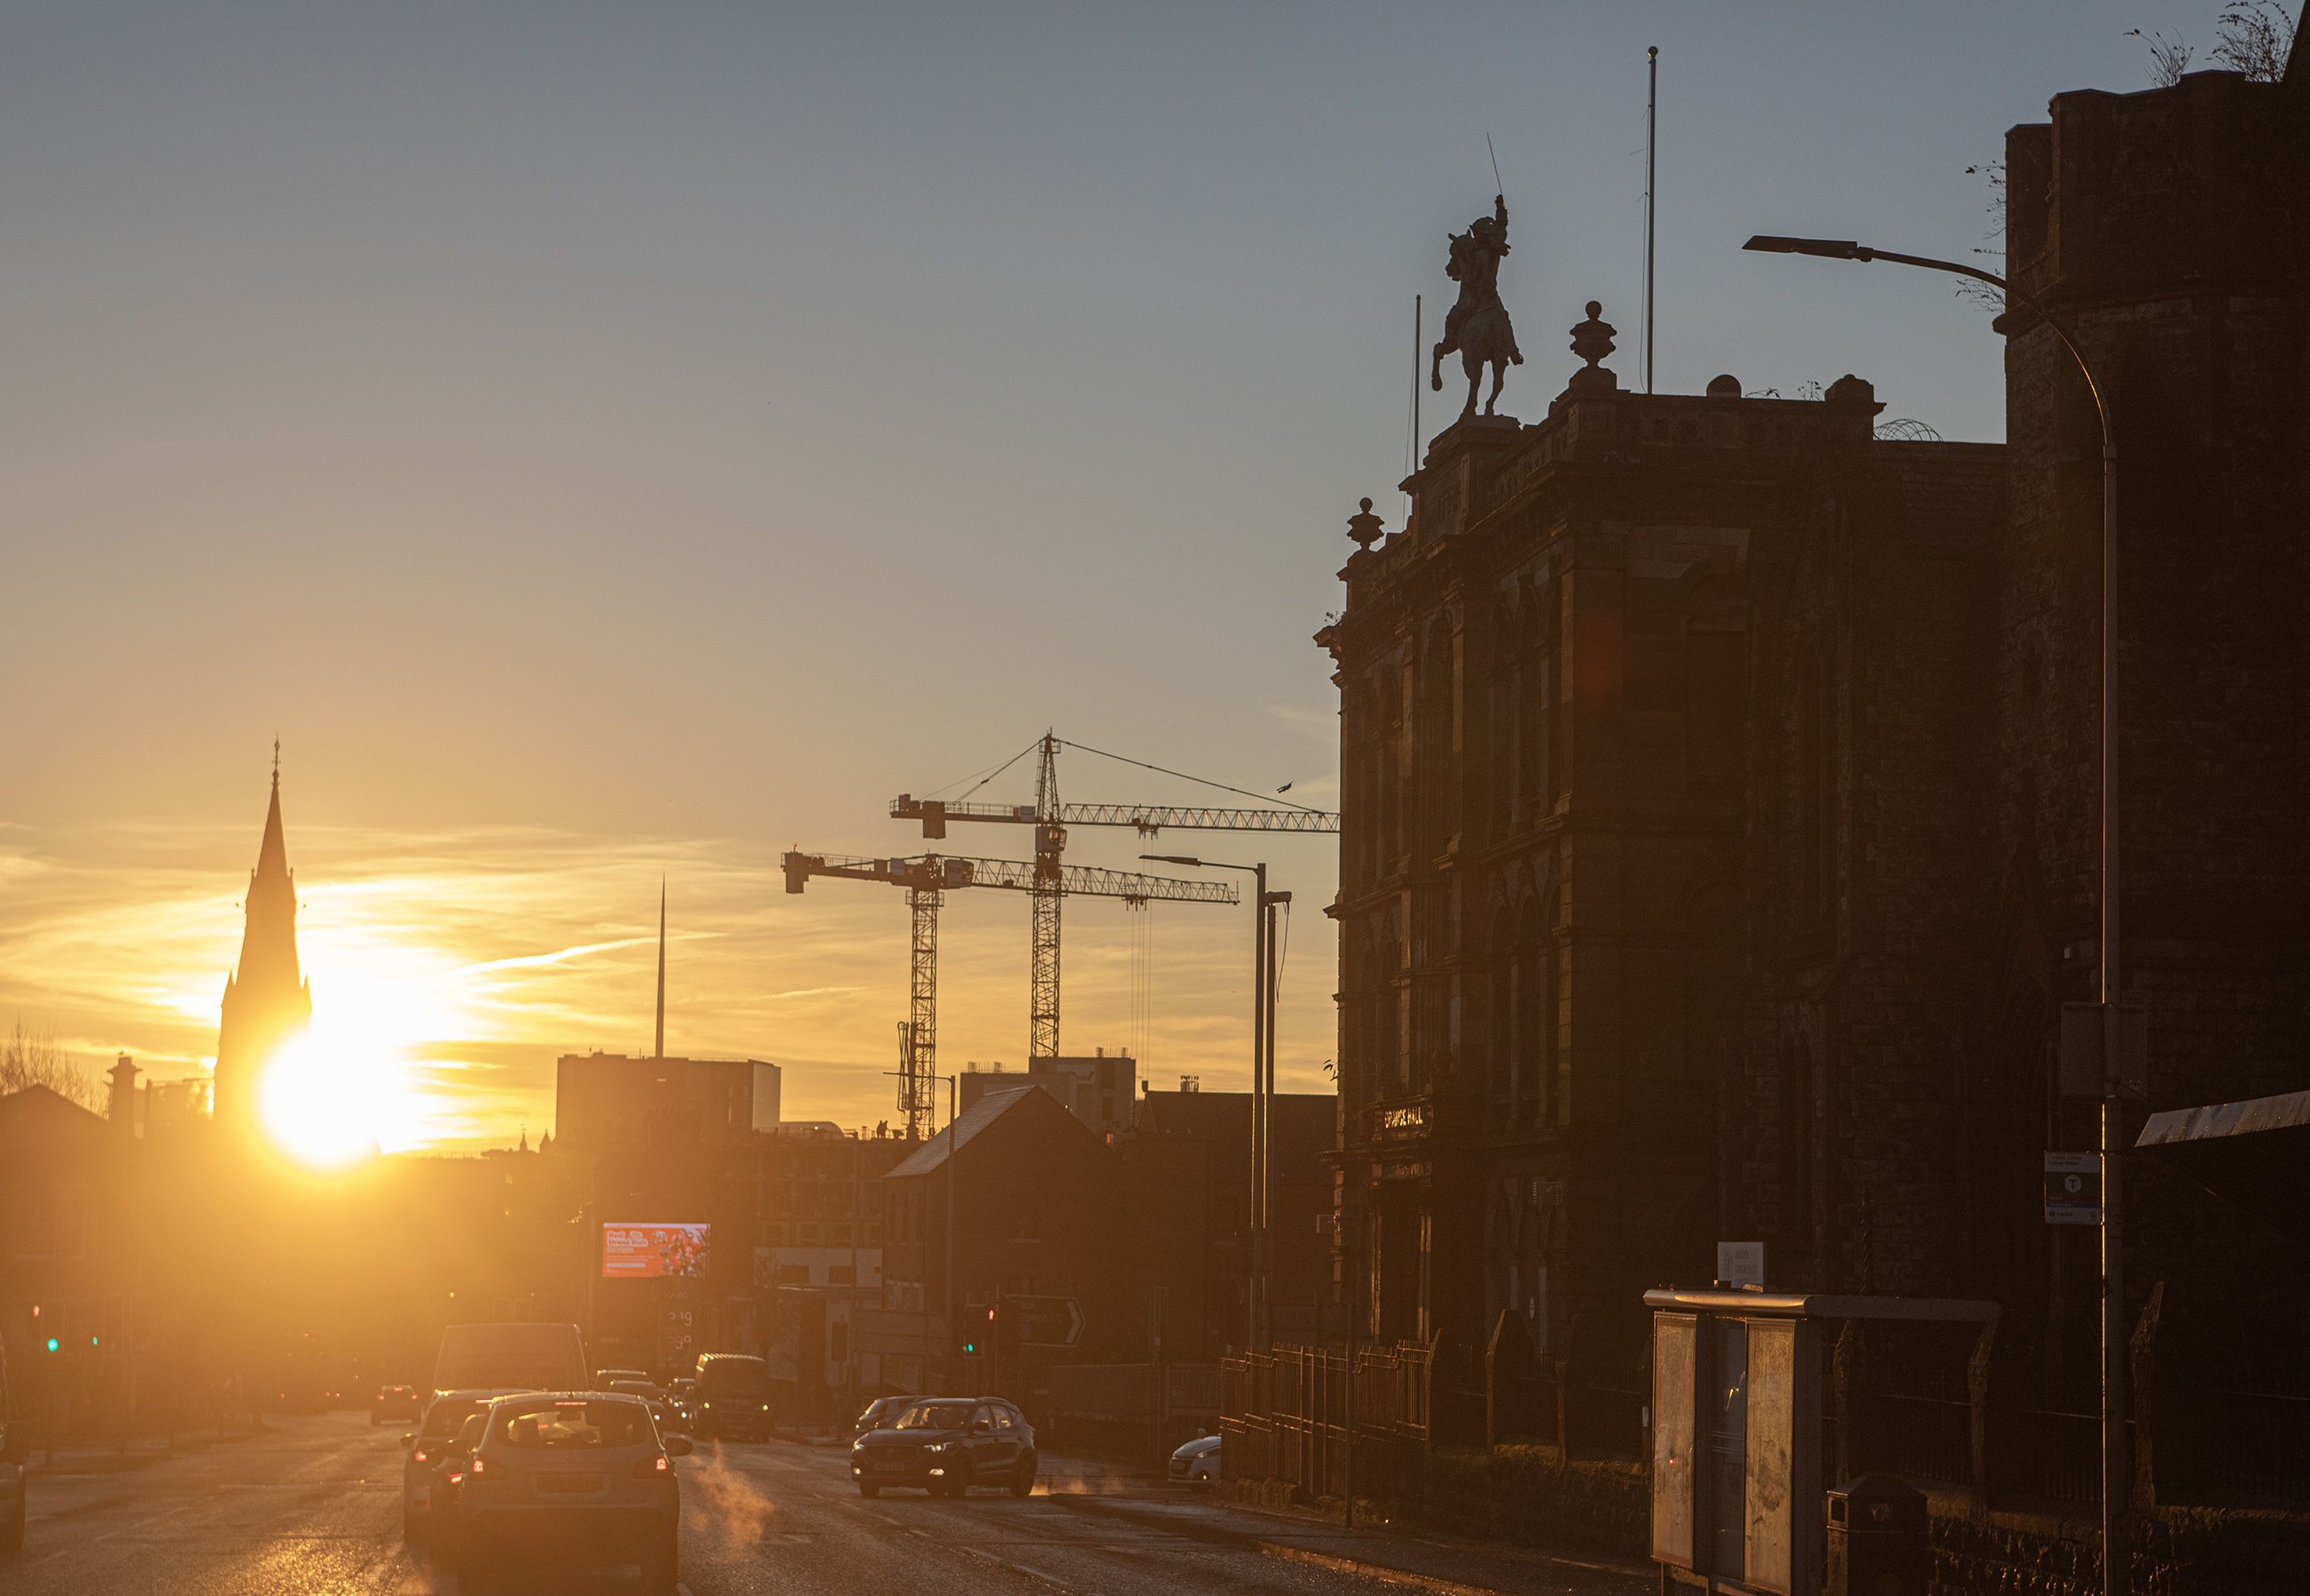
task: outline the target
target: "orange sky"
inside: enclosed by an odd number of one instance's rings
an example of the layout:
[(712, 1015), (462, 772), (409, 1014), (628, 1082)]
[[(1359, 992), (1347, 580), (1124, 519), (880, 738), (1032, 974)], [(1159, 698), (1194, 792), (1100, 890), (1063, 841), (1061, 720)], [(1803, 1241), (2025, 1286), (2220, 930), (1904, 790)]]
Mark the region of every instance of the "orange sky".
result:
[[(904, 1016), (907, 923), (902, 893), (865, 884), (821, 883), (801, 897), (786, 896), (774, 850), (726, 839), (591, 837), (533, 828), (407, 834), (334, 826), (300, 815), (293, 769), (283, 779), (287, 836), (301, 906), (299, 932), (323, 1049), (391, 1058), (406, 1084), (380, 1134), (386, 1149), (499, 1145), (551, 1127), (552, 1058), (565, 1051), (647, 1052), (655, 977), (656, 888), (669, 879), (669, 1053), (763, 1057), (785, 1065), (786, 1115), (869, 1125), (890, 1115), (896, 1022)], [(241, 934), (238, 901), (261, 830), (261, 772), (242, 827), (115, 824), (74, 831), (0, 826), (0, 1014), (17, 1015), (96, 1069), (124, 1049), (162, 1080), (212, 1066), (220, 994)], [(1244, 1071), (1247, 910), (1157, 905), (1151, 938), (1155, 1007), (1146, 1061), (1159, 1085), (1197, 1072), (1216, 1090)], [(1026, 902), (1018, 893), (950, 894), (942, 937), (942, 1061), (1020, 1063), (1024, 1054)], [(1136, 1045), (1132, 911), (1106, 901), (1071, 900), (1066, 917), (1064, 1043), (1070, 1050)], [(1287, 964), (1279, 1074), (1291, 1089), (1328, 1090), (1332, 926), (1317, 911), (1301, 916)], [(1322, 839), (1292, 840), (1277, 847), (1320, 854)], [(893, 824), (886, 848), (920, 847)]]

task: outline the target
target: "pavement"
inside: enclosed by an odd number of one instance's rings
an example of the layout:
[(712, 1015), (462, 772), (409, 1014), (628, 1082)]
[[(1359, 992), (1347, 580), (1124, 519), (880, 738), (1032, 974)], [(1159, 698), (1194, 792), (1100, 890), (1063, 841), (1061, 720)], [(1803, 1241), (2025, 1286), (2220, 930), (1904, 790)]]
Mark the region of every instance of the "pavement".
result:
[[(1008, 1596), (1206, 1596), (1213, 1591), (1278, 1596), (1406, 1591), (1553, 1596), (1631, 1596), (1657, 1587), (1638, 1569), (1478, 1548), (1229, 1507), (1104, 1465), (1051, 1460), (1036, 1496), (1023, 1500), (988, 1491), (955, 1503), (906, 1492), (859, 1498), (840, 1450), (775, 1442), (753, 1445), (706, 1443), (677, 1464), (683, 1489), (682, 1579), (689, 1596), (773, 1596), (925, 1590)], [(400, 1543), (398, 1428), (369, 1427), (364, 1413), (274, 1418), (265, 1434), (150, 1461), (130, 1471), (47, 1471), (32, 1479), (26, 1549), (0, 1558), (0, 1588), (15, 1596), (331, 1596), (355, 1592), (447, 1596), (456, 1584)], [(625, 1582), (552, 1580), (533, 1588), (557, 1592), (621, 1590)]]

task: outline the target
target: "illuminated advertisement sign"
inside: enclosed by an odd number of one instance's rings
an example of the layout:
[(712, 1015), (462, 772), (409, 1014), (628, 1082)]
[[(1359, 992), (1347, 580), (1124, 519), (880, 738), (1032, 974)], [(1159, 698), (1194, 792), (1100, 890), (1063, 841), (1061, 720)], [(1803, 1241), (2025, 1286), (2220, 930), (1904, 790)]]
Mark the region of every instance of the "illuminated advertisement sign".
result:
[(709, 1224), (660, 1224), (605, 1222), (602, 1227), (602, 1277), (606, 1279), (690, 1279), (703, 1277), (708, 1253)]

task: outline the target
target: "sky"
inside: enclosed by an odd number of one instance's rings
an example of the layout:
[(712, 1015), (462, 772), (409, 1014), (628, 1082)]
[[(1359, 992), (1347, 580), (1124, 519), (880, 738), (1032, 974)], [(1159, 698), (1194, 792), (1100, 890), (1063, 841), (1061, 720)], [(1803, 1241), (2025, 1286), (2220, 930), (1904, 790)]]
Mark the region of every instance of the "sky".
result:
[[(1438, 5), (0, 5), (0, 1012), (91, 1061), (126, 1049), (163, 1078), (204, 1068), (260, 831), (274, 736), (317, 1019), (391, 1046), (416, 1080), (404, 1142), (467, 1149), (548, 1128), (555, 1054), (647, 1044), (658, 883), (671, 900), (669, 1051), (779, 1061), (789, 1116), (883, 1120), (907, 982), (904, 898), (862, 883), (783, 893), (780, 851), (913, 852), (888, 800), (968, 783), (1042, 733), (1306, 803), (1335, 802), (1337, 761), (1324, 624), (1359, 496), (1400, 523), (1417, 293), (1437, 325), (1446, 236), (1490, 207), (1494, 142), (1515, 247), (1501, 283), (1525, 351), (1501, 408), (1535, 420), (1576, 364), (1561, 332), (1602, 299), (1624, 384), (1638, 372), (1646, 46), (1661, 48), (1656, 386), (1695, 393), (1720, 371), (1789, 396), (1857, 371), (1889, 406), (1956, 439), (2002, 436), (2002, 352), (1987, 317), (1932, 277), (1739, 252), (1751, 231), (1817, 233), (1950, 256), (1984, 245), (1988, 190), (1976, 166), (2059, 90), (2146, 86), (2139, 26), (2211, 43), (2212, 3)], [(1230, 1086), (1246, 1070), (1248, 911), (1081, 901), (1067, 908), (1065, 1050), (1139, 1045), (1154, 1082)], [(1334, 857), (1324, 840), (1175, 833), (1154, 850), (1271, 861), (1298, 914), (1279, 1026), (1285, 1086), (1329, 1089)], [(1020, 1063), (1026, 1050), (1026, 906), (1012, 893), (954, 894), (944, 914), (942, 1058)], [(1186, 802), (1198, 788), (1071, 751), (1060, 776), (1068, 799)], [(1076, 830), (1072, 860), (1135, 868), (1138, 837)], [(991, 827), (948, 848), (1016, 857), (1026, 839)], [(1030, 800), (1030, 761), (977, 796)]]

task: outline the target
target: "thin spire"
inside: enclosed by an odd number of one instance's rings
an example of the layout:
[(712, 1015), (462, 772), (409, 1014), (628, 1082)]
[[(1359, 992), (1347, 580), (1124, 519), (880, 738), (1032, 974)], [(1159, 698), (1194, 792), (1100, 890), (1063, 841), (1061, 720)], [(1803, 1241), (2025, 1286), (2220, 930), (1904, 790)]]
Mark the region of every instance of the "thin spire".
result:
[(273, 774), (273, 784), (276, 792), (279, 784), (281, 756), (281, 741), (277, 733), (274, 741)]
[(665, 973), (665, 881), (662, 875), (660, 934), (658, 953), (655, 1048), (653, 1058), (664, 1058)]

